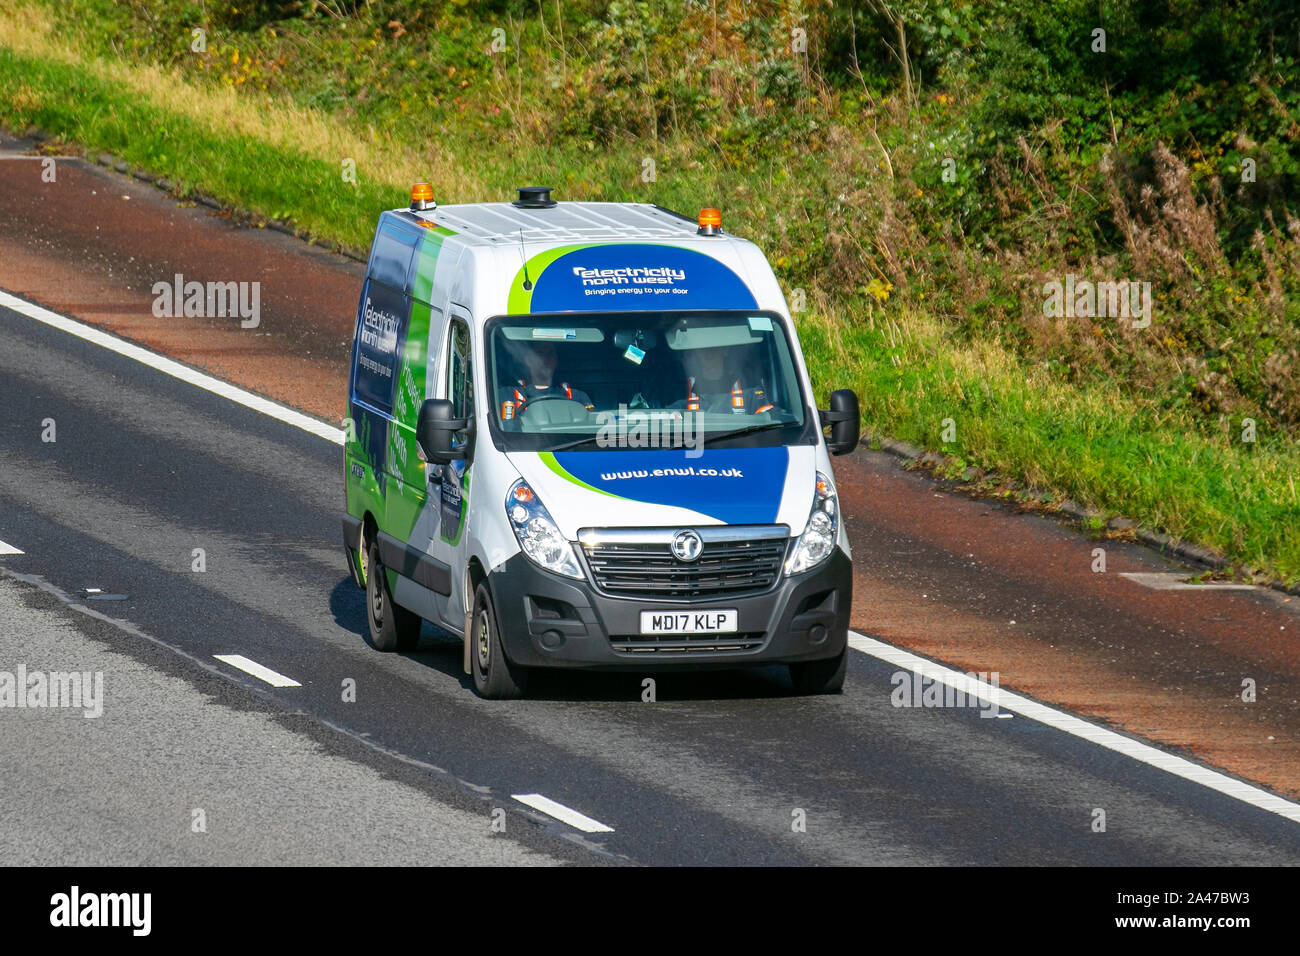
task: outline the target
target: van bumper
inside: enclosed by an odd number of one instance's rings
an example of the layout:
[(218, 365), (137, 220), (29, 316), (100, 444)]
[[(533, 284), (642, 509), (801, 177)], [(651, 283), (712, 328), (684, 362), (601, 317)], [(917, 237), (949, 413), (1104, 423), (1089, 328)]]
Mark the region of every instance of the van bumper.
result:
[[(752, 596), (711, 598), (690, 602), (635, 599), (603, 595), (588, 582), (568, 579), (539, 569), (520, 552), (488, 576), (500, 634), (507, 657), (520, 666), (602, 670), (717, 669), (776, 663), (811, 661), (835, 657), (846, 648), (852, 586), (851, 561), (838, 547), (820, 568), (792, 577), (782, 577), (771, 590)], [(679, 611), (734, 608), (738, 611), (737, 634), (650, 638), (639, 635), (641, 610)]]

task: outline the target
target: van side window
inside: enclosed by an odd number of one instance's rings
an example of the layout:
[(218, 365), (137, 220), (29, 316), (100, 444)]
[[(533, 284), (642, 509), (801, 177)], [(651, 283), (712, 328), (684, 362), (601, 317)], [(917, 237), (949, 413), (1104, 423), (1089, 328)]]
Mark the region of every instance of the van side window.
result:
[(451, 401), (453, 408), (453, 416), (457, 418), (473, 416), (473, 390), (470, 334), (465, 324), (458, 319), (453, 319), (449, 343), (447, 376), (448, 390), (447, 398)]
[(372, 281), (380, 282), (396, 290), (405, 290), (408, 283), (408, 275), (419, 238), (418, 231), (403, 228), (396, 223), (383, 218), (374, 238), (367, 273)]

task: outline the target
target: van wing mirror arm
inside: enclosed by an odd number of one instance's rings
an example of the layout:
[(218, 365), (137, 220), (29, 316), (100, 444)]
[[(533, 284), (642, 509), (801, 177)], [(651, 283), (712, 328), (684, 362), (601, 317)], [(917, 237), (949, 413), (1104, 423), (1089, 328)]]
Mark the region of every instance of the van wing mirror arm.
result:
[(830, 427), (831, 433), (827, 440), (827, 449), (833, 455), (842, 455), (853, 451), (858, 445), (860, 438), (860, 413), (858, 399), (856, 393), (848, 389), (839, 389), (830, 395), (830, 409), (818, 411), (819, 422), (822, 428)]

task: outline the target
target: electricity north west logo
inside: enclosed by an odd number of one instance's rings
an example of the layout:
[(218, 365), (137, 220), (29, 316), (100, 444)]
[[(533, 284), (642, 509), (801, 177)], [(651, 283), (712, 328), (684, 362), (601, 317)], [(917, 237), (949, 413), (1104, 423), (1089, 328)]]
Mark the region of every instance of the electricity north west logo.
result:
[(580, 278), (582, 286), (670, 285), (684, 282), (686, 277), (685, 270), (668, 267), (628, 267), (597, 269), (590, 269), (574, 266), (573, 275)]
[(390, 354), (396, 351), (398, 328), (401, 322), (397, 316), (372, 306), (370, 298), (367, 297), (364, 310), (364, 321), (361, 336), (362, 344)]

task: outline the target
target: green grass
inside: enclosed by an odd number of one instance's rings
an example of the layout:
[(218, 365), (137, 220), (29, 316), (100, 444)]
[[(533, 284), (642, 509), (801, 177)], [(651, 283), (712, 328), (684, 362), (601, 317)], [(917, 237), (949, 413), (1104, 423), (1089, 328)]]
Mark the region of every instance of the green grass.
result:
[(180, 192), (198, 189), (271, 218), (290, 218), (313, 234), (367, 248), (378, 211), (394, 206), (393, 188), (387, 184), (366, 179), (355, 186), (342, 185), (338, 166), (320, 158), (250, 138), (234, 139), (174, 113), (169, 113), (74, 66), (40, 61), (0, 48), (0, 99), (12, 104), (6, 118), (13, 129), (34, 126), (85, 148), (91, 155), (104, 151), (173, 181)]
[[(926, 315), (846, 328), (832, 319), (808, 317), (799, 329), (803, 350), (822, 398), (833, 387), (853, 387), (860, 396), (867, 429), (954, 456), (959, 462), (1015, 478), (1060, 499), (1069, 498), (1107, 514), (1133, 516), (1144, 525), (1217, 550), (1242, 567), (1251, 566), (1294, 585), (1300, 575), (1300, 495), (1294, 478), (1300, 471), (1300, 454), (1293, 443), (1273, 437), (1247, 444), (1236, 435), (1205, 435), (1188, 415), (1119, 397), (1113, 383), (1101, 381), (1063, 386), (1041, 366), (1027, 366), (992, 341), (964, 342)], [(952, 418), (956, 441), (943, 443), (944, 420)]]
[[(798, 152), (780, 167), (735, 168), (686, 143), (655, 144), (660, 179), (646, 184), (638, 177), (648, 144), (631, 140), (598, 147), (583, 138), (557, 138), (499, 149), (484, 139), (477, 120), (438, 129), (438, 141), (457, 144), (454, 156), (438, 145), (390, 137), (309, 107), (257, 99), (140, 64), (100, 59), (50, 44), (39, 28), (24, 32), (13, 14), (0, 13), (0, 122), (18, 130), (32, 125), (94, 154), (105, 150), (189, 189), (197, 189), (268, 218), (287, 218), (319, 238), (366, 248), (379, 210), (402, 204), (410, 181), (430, 177), (441, 201), (468, 201), (508, 197), (511, 186), (546, 178), (562, 198), (654, 201), (686, 212), (709, 203), (744, 212), (729, 214), (728, 228), (765, 246), (781, 275), (800, 275), (783, 221), (813, 215), (805, 204), (791, 208), (780, 184), (800, 185), (803, 200), (828, 187), (824, 156)], [(1061, 498), (1066, 497), (1211, 548), (1290, 584), (1300, 581), (1300, 511), (1293, 475), (1300, 473), (1300, 450), (1276, 431), (1261, 426), (1258, 443), (1246, 444), (1219, 419), (1199, 417), (1185, 405), (1138, 393), (1100, 372), (1065, 375), (1018, 352), (992, 331), (971, 330), (883, 292), (874, 300), (847, 287), (835, 295), (813, 285), (810, 311), (798, 315), (802, 345), (821, 399), (836, 386), (859, 391), (866, 429), (947, 453), (959, 462), (1002, 474)], [(349, 156), (357, 161), (358, 183), (344, 183), (339, 166)], [(942, 441), (942, 422), (953, 418), (957, 440)]]

